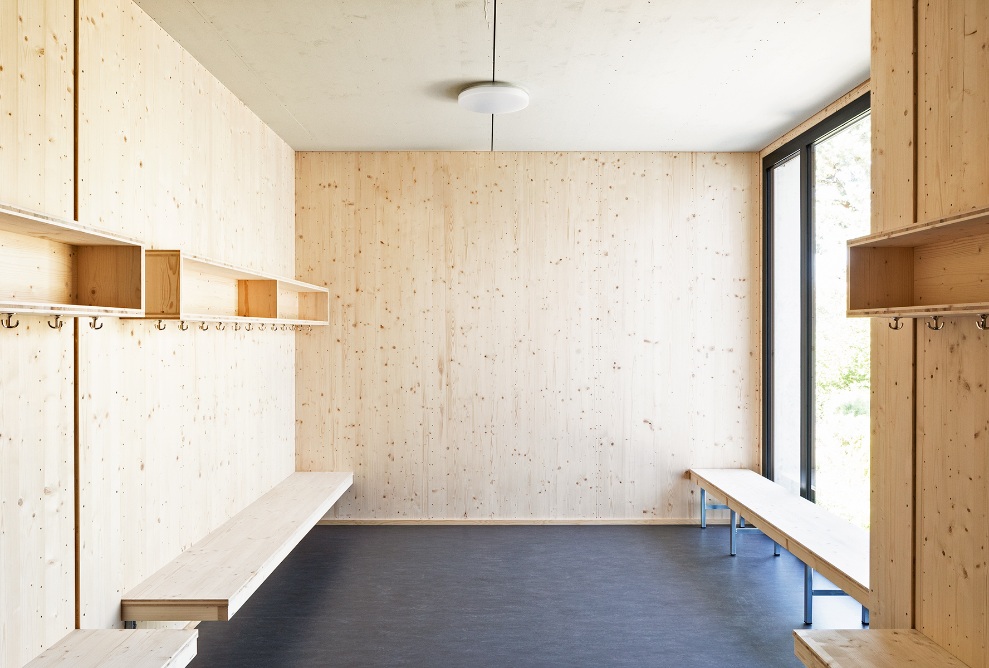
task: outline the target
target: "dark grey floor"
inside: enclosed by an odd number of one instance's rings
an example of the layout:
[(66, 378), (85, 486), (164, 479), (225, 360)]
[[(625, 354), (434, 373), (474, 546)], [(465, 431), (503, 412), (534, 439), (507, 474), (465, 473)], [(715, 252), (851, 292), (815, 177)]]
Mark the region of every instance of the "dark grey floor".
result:
[[(315, 528), (231, 621), (200, 624), (199, 653), (193, 667), (414, 666), (452, 667), (583, 666), (757, 667), (800, 666), (793, 654), (792, 629), (802, 627), (802, 564), (787, 553), (774, 559), (770, 542), (760, 534), (742, 535), (738, 558), (727, 557), (727, 528), (620, 526), (474, 526), (454, 527), (337, 526)], [(861, 609), (847, 597), (828, 597), (815, 600), (816, 627), (857, 628)]]

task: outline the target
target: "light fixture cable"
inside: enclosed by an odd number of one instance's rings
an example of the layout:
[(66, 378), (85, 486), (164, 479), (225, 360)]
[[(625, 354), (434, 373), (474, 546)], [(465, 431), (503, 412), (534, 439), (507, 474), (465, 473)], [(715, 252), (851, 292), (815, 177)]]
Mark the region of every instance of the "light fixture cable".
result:
[[(493, 0), (493, 27), (492, 50), (492, 83), (496, 83), (496, 61), (497, 27), (497, 0)], [(491, 117), (490, 150), (492, 153), (494, 149), (494, 115), (492, 112)]]

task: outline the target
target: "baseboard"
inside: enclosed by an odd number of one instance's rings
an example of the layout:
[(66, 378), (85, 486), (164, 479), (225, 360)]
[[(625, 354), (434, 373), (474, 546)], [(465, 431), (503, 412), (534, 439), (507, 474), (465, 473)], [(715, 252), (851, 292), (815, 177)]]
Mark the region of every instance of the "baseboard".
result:
[[(620, 519), (536, 519), (527, 518), (509, 519), (416, 519), (401, 518), (379, 519), (335, 519), (324, 519), (317, 523), (322, 526), (357, 525), (412, 525), (435, 526), (441, 525), (456, 526), (487, 525), (566, 525), (576, 526), (591, 525), (647, 525), (670, 526), (699, 526), (699, 520), (678, 518)], [(721, 520), (709, 519), (708, 525), (728, 525), (728, 519)]]

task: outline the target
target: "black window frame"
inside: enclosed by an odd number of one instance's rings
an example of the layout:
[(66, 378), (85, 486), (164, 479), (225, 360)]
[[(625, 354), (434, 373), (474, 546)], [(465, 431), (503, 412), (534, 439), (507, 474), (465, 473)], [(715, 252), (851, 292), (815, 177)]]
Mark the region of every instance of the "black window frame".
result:
[(772, 169), (798, 153), (800, 157), (800, 279), (801, 283), (800, 334), (800, 480), (801, 496), (815, 502), (813, 474), (814, 466), (814, 386), (813, 343), (814, 319), (813, 258), (814, 222), (813, 218), (814, 186), (813, 147), (842, 129), (871, 110), (871, 95), (867, 92), (765, 156), (762, 163), (763, 207), (763, 388), (763, 476), (774, 480), (773, 399), (773, 355), (772, 338), (775, 315), (773, 311), (773, 208)]

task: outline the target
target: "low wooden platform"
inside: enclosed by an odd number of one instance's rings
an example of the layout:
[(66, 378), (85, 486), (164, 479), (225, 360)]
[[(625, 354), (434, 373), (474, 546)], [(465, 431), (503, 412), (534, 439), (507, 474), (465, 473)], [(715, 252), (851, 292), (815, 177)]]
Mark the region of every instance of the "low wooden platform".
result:
[(26, 668), (48, 668), (57, 666), (67, 668), (182, 668), (188, 665), (196, 655), (198, 630), (127, 630), (113, 629), (109, 630), (77, 630), (70, 633), (58, 643), (27, 664)]
[(353, 483), (353, 473), (294, 473), (294, 474), (126, 594), (121, 601), (121, 618), (126, 621), (226, 621), (234, 614)]
[(968, 668), (965, 664), (918, 631), (914, 630), (834, 630), (794, 631), (796, 656), (809, 668), (894, 668), (915, 667)]
[(808, 566), (822, 575), (865, 607), (870, 605), (869, 580), (869, 535), (867, 530), (858, 527), (754, 472), (746, 469), (690, 469), (690, 478), (708, 492), (724, 500), (727, 506), (752, 523)]

